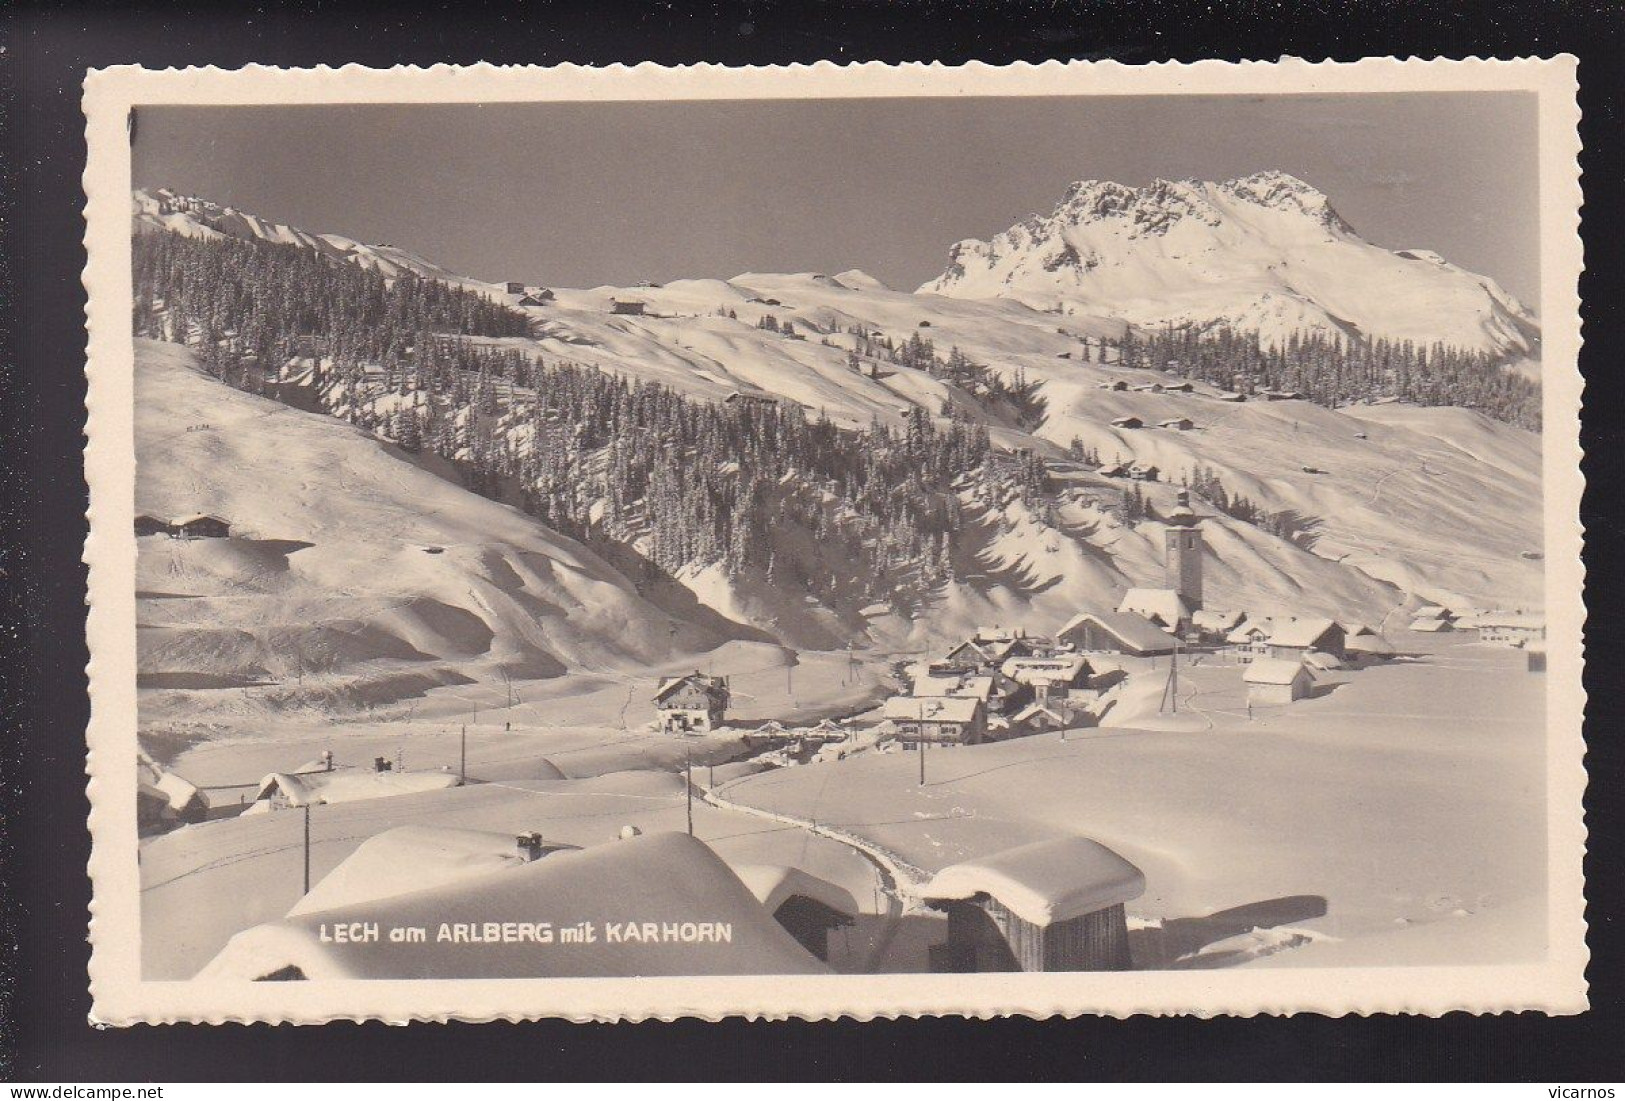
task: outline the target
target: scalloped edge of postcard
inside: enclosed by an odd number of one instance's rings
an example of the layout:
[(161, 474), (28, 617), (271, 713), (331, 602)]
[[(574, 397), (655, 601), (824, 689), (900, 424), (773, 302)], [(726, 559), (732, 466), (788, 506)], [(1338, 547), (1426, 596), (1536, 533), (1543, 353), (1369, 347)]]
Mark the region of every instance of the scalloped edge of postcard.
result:
[[(165, 1023), (485, 1022), (559, 1018), (580, 1022), (745, 1018), (755, 1020), (890, 1019), (939, 1015), (968, 1017), (1189, 1016), (1577, 1013), (1587, 1008), (1584, 878), (1583, 587), (1579, 413), (1581, 406), (1579, 276), (1583, 268), (1576, 57), (1401, 59), (1159, 62), (1135, 66), (1112, 61), (945, 65), (821, 62), (780, 67), (622, 65), (534, 67), (460, 66), (284, 69), (259, 65), (153, 70), (123, 65), (87, 73), (84, 98), (89, 155), (84, 176), (88, 358), (86, 477), (92, 493), (83, 559), (89, 568), (90, 719), (87, 764), (93, 894), (89, 922), (91, 1023), (102, 1027)], [(142, 981), (132, 748), (135, 743), (132, 342), (129, 331), (128, 108), (140, 104), (410, 103), (846, 97), (1361, 93), (1428, 91), (1530, 91), (1539, 95), (1543, 333), (1549, 666), (1548, 769), (1548, 956), (1540, 963), (1474, 966), (1241, 969), (1212, 972), (604, 979), (203, 984)]]

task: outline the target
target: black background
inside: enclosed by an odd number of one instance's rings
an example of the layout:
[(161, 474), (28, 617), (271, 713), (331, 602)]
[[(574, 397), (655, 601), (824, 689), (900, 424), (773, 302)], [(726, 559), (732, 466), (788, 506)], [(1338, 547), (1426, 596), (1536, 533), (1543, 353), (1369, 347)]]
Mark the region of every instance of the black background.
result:
[[(4, 447), (0, 633), (4, 731), (0, 743), (0, 1076), (43, 1081), (337, 1080), (658, 1078), (931, 1079), (1080, 1078), (1102, 1080), (1474, 1079), (1596, 1082), (1621, 1080), (1620, 830), (1617, 620), (1620, 600), (1607, 580), (1619, 560), (1618, 453), (1625, 362), (1620, 345), (1621, 62), (1625, 60), (1625, 9), (1614, 3), (1233, 2), (782, 4), (575, 3), (553, 8), (513, 0), (412, 5), (71, 4), (22, 2), (6, 11), (0, 67), (0, 123), (4, 128), (0, 340), (0, 447)], [(1588, 607), (1588, 879), (1592, 1012), (1576, 1017), (1323, 1018), (1050, 1020), (592, 1025), (368, 1025), (90, 1028), (85, 935), (89, 898), (83, 732), (88, 718), (84, 640), (83, 325), (80, 83), (87, 67), (276, 64), (721, 62), (743, 64), (862, 60), (963, 62), (1111, 57), (1131, 64), (1158, 60), (1550, 55), (1561, 51), (1580, 56), (1587, 273), (1584, 277)]]

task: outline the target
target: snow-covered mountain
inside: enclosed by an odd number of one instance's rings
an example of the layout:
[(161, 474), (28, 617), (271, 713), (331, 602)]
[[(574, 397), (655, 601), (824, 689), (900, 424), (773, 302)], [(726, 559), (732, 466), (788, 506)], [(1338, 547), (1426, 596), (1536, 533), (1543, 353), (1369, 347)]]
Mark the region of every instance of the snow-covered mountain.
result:
[(1186, 325), (1257, 330), (1269, 341), (1284, 341), (1295, 329), (1450, 345), (1512, 357), (1538, 357), (1540, 328), (1532, 313), (1491, 279), (1464, 270), (1425, 250), (1388, 251), (1365, 242), (1315, 187), (1282, 172), (1264, 172), (1224, 183), (1159, 180), (1144, 189), (1103, 181), (1074, 182), (1052, 214), (1029, 218), (987, 241), (965, 240), (952, 246), (948, 268), (919, 291), (965, 299), (1012, 298), (1042, 309), (1109, 315), (1140, 326)]
[(274, 243), (299, 245), (362, 268), (378, 271), (389, 279), (408, 271), (423, 277), (464, 285), (471, 282), (409, 251), (385, 244), (365, 244), (337, 234), (316, 234), (275, 222), (197, 197), (181, 195), (167, 188), (149, 191), (138, 189), (133, 193), (133, 219), (136, 230), (159, 229), (195, 237), (219, 236), (262, 240)]
[[(397, 412), (428, 400), (397, 377), (326, 371), (320, 407), (374, 427), (363, 433), (311, 412), (270, 416), (276, 405), (238, 393), (155, 341), (139, 345), (143, 445), (137, 506), (165, 514), (210, 509), (233, 516), (267, 562), (144, 562), (143, 589), (153, 590), (145, 674), (202, 670), (219, 677), (397, 663), (477, 678), (495, 667), (529, 677), (553, 671), (659, 665), (732, 638), (769, 639), (802, 648), (927, 647), (984, 623), (1021, 623), (1038, 632), (1054, 630), (1081, 610), (1111, 609), (1129, 586), (1162, 583), (1162, 527), (1154, 521), (1127, 522), (1107, 507), (1127, 486), (1067, 453), (1076, 444), (1104, 461), (1156, 465), (1162, 475), (1143, 487), (1154, 509), (1167, 510), (1180, 480), (1204, 469), (1264, 510), (1303, 516), (1316, 538), (1300, 546), (1204, 506), (1210, 602), (1265, 614), (1320, 614), (1379, 623), (1410, 600), (1524, 607), (1541, 603), (1540, 437), (1465, 409), (1383, 404), (1330, 409), (1299, 400), (1230, 402), (1212, 385), (1164, 391), (1167, 374), (1083, 358), (1082, 341), (1120, 338), (1126, 325), (1109, 304), (1060, 316), (1011, 295), (973, 299), (893, 291), (863, 273), (752, 274), (627, 288), (560, 289), (538, 305), (401, 251), (286, 227), (195, 199), (137, 193), (136, 230), (286, 242), (390, 275), (408, 270), (457, 284), (520, 310), (530, 321), (529, 335), (472, 338), (473, 344), (664, 386), (692, 402), (723, 403), (733, 394), (768, 394), (855, 433), (924, 410), (939, 428), (954, 422), (982, 425), (1002, 457), (1029, 451), (1048, 462), (1054, 498), (1038, 509), (999, 491), (967, 487), (952, 579), (889, 607), (837, 587), (802, 594), (753, 574), (729, 577), (718, 565), (689, 568), (653, 586), (635, 568), (642, 544), (571, 540), (536, 519), (475, 496), (433, 458), (377, 449)], [(865, 350), (924, 337), (1004, 377), (1035, 385), (1047, 411), (1024, 422), (948, 377)], [(526, 394), (503, 389), (493, 429), (503, 449), (530, 447)], [(256, 608), (243, 599), (243, 571), (272, 589), (289, 584), (299, 599)], [(231, 421), (237, 455), (225, 462), (213, 433), (184, 433), (186, 425)], [(298, 353), (278, 370), (284, 388), (307, 388), (316, 365)], [(782, 563), (818, 544), (801, 531), (774, 531)], [(1352, 249), (1334, 213), (1299, 208), (1298, 221), (1315, 221)], [(236, 642), (232, 656), (194, 630), (214, 622)], [(393, 546), (376, 561), (353, 549), (392, 531)], [(365, 516), (352, 532), (311, 526), (326, 516)], [(219, 613), (164, 597), (170, 592), (221, 604)], [(615, 301), (641, 303), (643, 313), (616, 312)], [(346, 621), (324, 635), (324, 615)], [(388, 498), (387, 518), (367, 511)], [(321, 613), (328, 592), (345, 598)]]

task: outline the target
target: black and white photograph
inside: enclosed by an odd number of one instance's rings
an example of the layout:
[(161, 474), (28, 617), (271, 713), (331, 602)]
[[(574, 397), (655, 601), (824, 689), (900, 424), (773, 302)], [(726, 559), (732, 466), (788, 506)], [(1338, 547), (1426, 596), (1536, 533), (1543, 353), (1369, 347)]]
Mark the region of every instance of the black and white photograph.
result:
[[(1286, 79), (1278, 93), (847, 94), (404, 102), (129, 101), (126, 182), (91, 195), (123, 215), (128, 298), (92, 311), (92, 337), (125, 348), (130, 431), (123, 503), (91, 516), (114, 539), (133, 678), (92, 760), (100, 827), (130, 836), (131, 942), (131, 981), (224, 1001), (397, 979), (438, 1007), (432, 981), (750, 977), (791, 999), (798, 979), (938, 978), (949, 992), (997, 974), (1080, 1008), (1155, 981), (1137, 1004), (1226, 1012), (1270, 980), (1335, 991), (1343, 973), (1388, 974), (1402, 1003), (1475, 968), (1534, 975), (1579, 951), (1578, 393), (1573, 277), (1544, 229), (1573, 186), (1572, 119), (1535, 85), (1306, 91)], [(1579, 1008), (1583, 960), (1546, 984), (1509, 981), (1485, 1006)]]

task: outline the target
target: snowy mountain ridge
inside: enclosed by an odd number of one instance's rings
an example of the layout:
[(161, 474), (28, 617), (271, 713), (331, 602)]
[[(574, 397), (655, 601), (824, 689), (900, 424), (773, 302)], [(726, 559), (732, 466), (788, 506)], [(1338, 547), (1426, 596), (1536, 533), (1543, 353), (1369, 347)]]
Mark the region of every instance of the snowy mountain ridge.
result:
[(1425, 250), (1386, 251), (1363, 240), (1316, 188), (1284, 172), (1270, 171), (1222, 182), (1160, 180), (1141, 188), (1101, 180), (1076, 181), (1050, 215), (1035, 215), (986, 241), (969, 239), (953, 245), (943, 274), (919, 288), (920, 293), (966, 298), (1014, 298), (1041, 310), (1114, 316), (1141, 327), (1194, 325), (1259, 331), (1268, 342), (1283, 342), (1294, 330), (1450, 345), (1511, 357), (1539, 357), (1539, 324), (1533, 314), (1492, 279), (1466, 271)]

